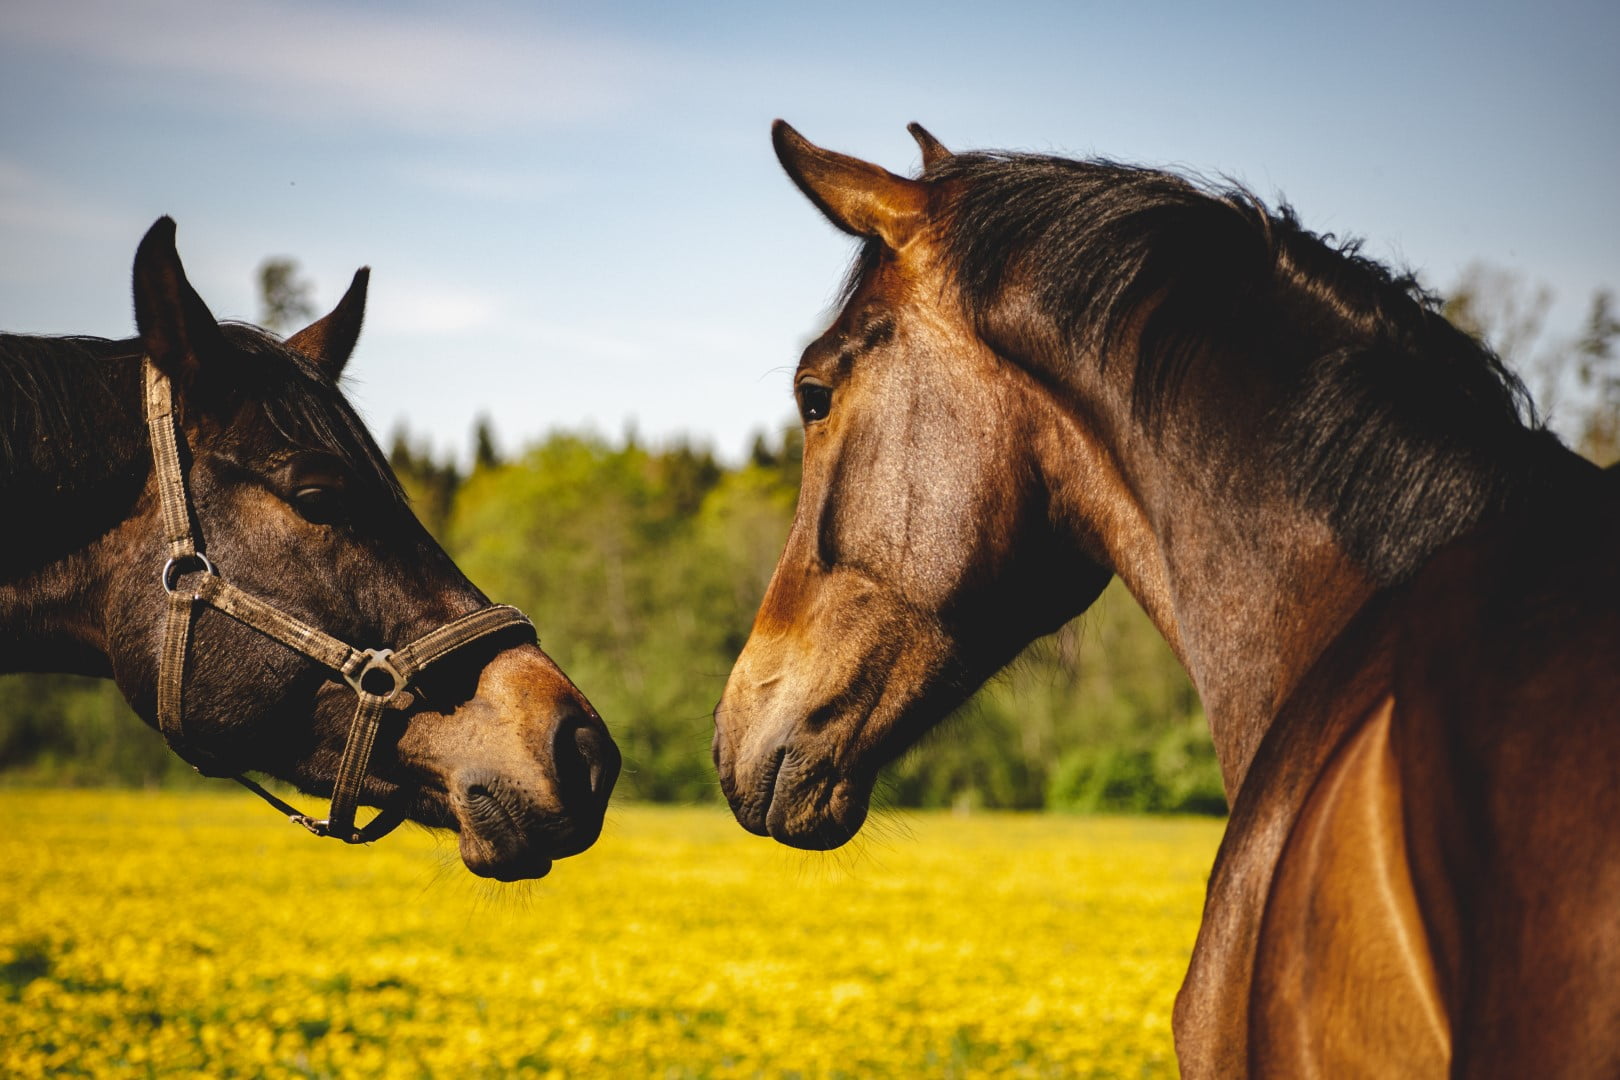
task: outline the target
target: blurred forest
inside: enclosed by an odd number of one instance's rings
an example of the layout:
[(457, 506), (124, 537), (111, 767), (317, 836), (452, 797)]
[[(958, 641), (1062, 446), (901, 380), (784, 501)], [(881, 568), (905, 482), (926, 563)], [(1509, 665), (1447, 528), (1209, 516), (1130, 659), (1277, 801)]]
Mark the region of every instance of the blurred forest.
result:
[[(801, 438), (797, 428), (757, 439), (748, 460), (729, 466), (695, 443), (644, 446), (637, 440), (558, 431), (508, 455), (487, 423), (479, 422), (468, 458), (439, 452), (404, 429), (392, 435), (390, 457), (421, 518), (488, 595), (531, 613), (546, 649), (595, 703), (625, 754), (620, 797), (684, 803), (720, 800), (709, 755), (710, 713), (748, 630), (786, 534), (799, 483)], [(1225, 807), (1218, 771), (1196, 694), (1160, 637), (1117, 581), (1088, 614), (1037, 644), (886, 773), (885, 797), (897, 805), (1222, 813)], [(1584, 331), (1575, 340), (1553, 340), (1544, 330), (1551, 296), (1506, 270), (1471, 267), (1448, 296), (1446, 312), (1461, 325), (1487, 338), (1523, 376), (1570, 443), (1604, 465), (1620, 459), (1620, 379), (1612, 350), (1619, 327), (1610, 293), (1595, 294)], [(0, 782), (165, 784), (193, 782), (192, 773), (126, 707), (110, 682), (28, 674), (0, 679)], [(294, 263), (271, 259), (261, 271), (266, 324), (285, 329), (308, 311)]]

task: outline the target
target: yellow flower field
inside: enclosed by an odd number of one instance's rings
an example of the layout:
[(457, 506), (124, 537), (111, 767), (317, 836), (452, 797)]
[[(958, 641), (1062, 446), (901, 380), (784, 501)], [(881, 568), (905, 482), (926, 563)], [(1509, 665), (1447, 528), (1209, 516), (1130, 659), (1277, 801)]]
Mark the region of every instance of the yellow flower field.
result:
[(617, 808), (599, 845), (535, 884), (499, 887), (465, 873), (449, 840), (406, 829), (369, 848), (350, 848), (304, 835), (245, 794), (223, 789), (203, 794), (0, 791), (0, 1076), (393, 1077), (1036, 1077), (1173, 1075), (1169, 1012), (1191, 945), (1220, 825), (1210, 821), (897, 814), (873, 822), (854, 850), (817, 857), (744, 834), (721, 809)]

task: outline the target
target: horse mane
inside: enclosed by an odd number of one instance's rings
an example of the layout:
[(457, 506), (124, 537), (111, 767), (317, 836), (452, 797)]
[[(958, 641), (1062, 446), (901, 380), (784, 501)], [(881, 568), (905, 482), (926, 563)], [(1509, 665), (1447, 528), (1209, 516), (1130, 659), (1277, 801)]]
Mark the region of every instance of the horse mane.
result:
[[(138, 368), (114, 362), (135, 360), (142, 355), (139, 339), (0, 335), (0, 458), (0, 488), (49, 478), (56, 492), (69, 492), (104, 481), (108, 465), (138, 460), (141, 476), (149, 464)], [(234, 366), (226, 380), (233, 391), (259, 407), (268, 423), (294, 447), (334, 454), (363, 481), (374, 484), (392, 502), (404, 503), (405, 495), (381, 451), (333, 379), (313, 361), (251, 324), (228, 322), (219, 327), (234, 355), (219, 361)]]
[(1524, 385), (1486, 345), (1447, 322), (1433, 293), (1361, 253), (1359, 242), (1311, 233), (1286, 204), (1274, 212), (1241, 186), (1220, 186), (1151, 168), (1021, 153), (967, 153), (942, 160), (924, 174), (949, 194), (942, 242), (965, 309), (983, 331), (1005, 286), (1029, 291), (1071, 366), (1090, 356), (1105, 367), (1116, 357), (1135, 358), (1129, 375), (1132, 412), (1156, 436), (1163, 433), (1194, 365), (1245, 365), (1276, 391), (1260, 430), (1270, 433), (1267, 467), (1304, 506), (1323, 515), (1349, 553), (1381, 584), (1407, 577), (1433, 550), (1524, 493), (1538, 447), (1557, 443), (1541, 426)]
[(132, 460), (142, 444), (140, 387), (136, 378), (116, 379), (114, 360), (140, 355), (137, 343), (89, 337), (59, 337), (0, 335), (0, 489), (8, 492), (8, 503), (17, 496), (19, 484), (32, 488), (49, 483), (49, 491), (67, 493), (104, 479), (108, 468)]

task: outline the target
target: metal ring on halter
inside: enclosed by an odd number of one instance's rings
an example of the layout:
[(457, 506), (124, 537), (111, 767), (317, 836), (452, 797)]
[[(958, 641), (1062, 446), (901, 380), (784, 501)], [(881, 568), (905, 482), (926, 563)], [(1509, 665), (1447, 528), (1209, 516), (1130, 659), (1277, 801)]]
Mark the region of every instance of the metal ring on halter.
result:
[(172, 595), (177, 591), (179, 572), (189, 572), (183, 569), (186, 564), (193, 561), (200, 562), (200, 567), (193, 568), (217, 577), (217, 570), (208, 558), (200, 552), (195, 553), (169, 558), (165, 563), (161, 573), (161, 582), (166, 592)]
[[(362, 652), (369, 659), (356, 675), (351, 676), (344, 674), (344, 678), (357, 694), (368, 694), (388, 701), (405, 688), (407, 680), (390, 662), (394, 650), (386, 649), (367, 649)], [(365, 686), (366, 678), (374, 672), (385, 673), (392, 681), (392, 686), (383, 693), (377, 693)]]

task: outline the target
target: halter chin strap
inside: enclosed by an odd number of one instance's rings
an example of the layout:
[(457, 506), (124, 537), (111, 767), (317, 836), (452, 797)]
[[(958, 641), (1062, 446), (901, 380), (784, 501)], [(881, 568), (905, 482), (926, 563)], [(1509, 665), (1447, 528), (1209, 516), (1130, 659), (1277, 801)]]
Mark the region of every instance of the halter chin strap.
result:
[[(407, 685), (433, 663), (491, 634), (519, 626), (534, 628), (523, 612), (506, 605), (491, 605), (455, 620), (398, 649), (358, 649), (306, 624), (224, 580), (196, 544), (179, 452), (179, 431), (173, 413), (173, 394), (168, 379), (148, 357), (144, 359), (145, 405), (168, 554), (159, 579), (169, 598), (156, 692), (159, 729), (172, 749), (205, 775), (234, 778), (312, 833), (354, 843), (369, 842), (389, 833), (405, 819), (403, 808), (386, 808), (365, 826), (357, 828), (354, 818), (383, 712), (408, 700)], [(336, 672), (354, 691), (359, 699), (335, 780), (328, 818), (316, 819), (302, 813), (246, 777), (221, 766), (217, 758), (186, 740), (183, 719), (184, 672), (196, 606), (202, 602)], [(193, 587), (181, 589), (181, 578), (200, 574)]]

